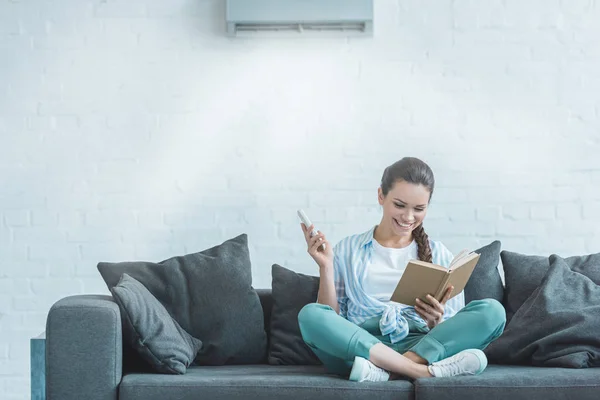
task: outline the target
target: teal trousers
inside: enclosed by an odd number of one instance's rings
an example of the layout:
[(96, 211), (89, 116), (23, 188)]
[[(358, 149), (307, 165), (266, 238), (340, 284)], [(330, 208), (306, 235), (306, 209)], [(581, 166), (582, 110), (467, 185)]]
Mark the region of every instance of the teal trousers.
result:
[(504, 308), (498, 301), (491, 299), (471, 301), (454, 316), (430, 330), (425, 326), (409, 320), (410, 331), (407, 337), (396, 343), (391, 343), (388, 335), (383, 336), (379, 328), (379, 317), (372, 318), (359, 326), (339, 315), (329, 306), (317, 303), (308, 304), (299, 312), (298, 319), (301, 333), (305, 342), (323, 363), (329, 372), (345, 376), (350, 372), (355, 355), (368, 359), (371, 347), (380, 342), (402, 354), (408, 351), (414, 352), (430, 364), (453, 355), (463, 350), (471, 348), (483, 349), (502, 334), (506, 321)]

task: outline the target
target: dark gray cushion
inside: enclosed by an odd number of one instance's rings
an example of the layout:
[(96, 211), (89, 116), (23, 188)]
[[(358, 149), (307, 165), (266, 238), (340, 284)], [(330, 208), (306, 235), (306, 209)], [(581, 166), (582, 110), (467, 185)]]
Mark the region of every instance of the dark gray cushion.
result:
[(167, 399), (190, 400), (208, 399), (213, 400), (236, 400), (259, 399), (271, 400), (320, 399), (352, 400), (357, 399), (376, 400), (414, 400), (413, 384), (406, 380), (398, 380), (382, 382), (364, 382), (359, 384), (335, 375), (327, 374), (323, 366), (288, 366), (253, 365), (249, 366), (191, 366), (186, 375), (132, 374), (124, 376), (119, 388), (119, 400), (163, 400)]
[[(549, 269), (549, 258), (544, 256), (526, 255), (503, 250), (501, 255), (505, 276), (505, 297), (503, 303), (505, 307), (507, 315), (507, 326), (514, 314), (539, 285)], [(574, 271), (578, 272), (588, 277), (596, 284), (600, 284), (600, 269), (596, 267), (600, 264), (600, 253), (588, 255), (567, 257), (565, 260), (566, 264)]]
[[(517, 364), (526, 364), (535, 366), (577, 368), (583, 368), (600, 366), (600, 287), (587, 277), (571, 270), (564, 260), (553, 254), (550, 258), (550, 268), (539, 286), (516, 312), (500, 338), (490, 344), (485, 350), (488, 357), (496, 363)], [(600, 269), (600, 262), (595, 268)]]
[(251, 265), (246, 234), (242, 234), (209, 249), (197, 253), (173, 257), (157, 263), (140, 261), (139, 262), (99, 263), (98, 270), (109, 288), (115, 287), (123, 273), (127, 273), (143, 284), (165, 307), (169, 313), (186, 332), (203, 341), (203, 347), (198, 353), (195, 362), (202, 365), (249, 364), (264, 362), (266, 358), (266, 334), (264, 328), (263, 311), (257, 294), (252, 285)]
[(504, 290), (501, 278), (498, 270), (498, 266), (500, 258), (501, 242), (497, 240), (487, 245), (475, 250), (476, 253), (480, 254), (480, 258), (464, 290), (465, 300), (467, 304), (472, 301), (489, 298), (494, 299), (502, 303), (504, 294)]
[(319, 288), (319, 277), (306, 275), (289, 270), (275, 263), (272, 267), (272, 290), (273, 306), (271, 315), (270, 334), (270, 340), (268, 352), (268, 363), (276, 365), (319, 365), (321, 362), (303, 340), (300, 331), (298, 321), (298, 313), (307, 304), (316, 302)]
[(110, 290), (121, 311), (121, 315), (124, 341), (135, 349), (148, 364), (156, 371), (169, 374), (184, 374), (187, 368), (193, 361), (197, 353), (202, 346), (202, 342), (188, 334), (169, 314), (162, 304), (139, 282), (127, 274), (123, 274), (118, 284)]
[(591, 369), (577, 370), (571, 369), (489, 365), (482, 374), (475, 376), (469, 376), (442, 378), (429, 378), (417, 379), (414, 383), (417, 400), (509, 400), (563, 400), (567, 399), (588, 400), (597, 400), (600, 392), (600, 369)]

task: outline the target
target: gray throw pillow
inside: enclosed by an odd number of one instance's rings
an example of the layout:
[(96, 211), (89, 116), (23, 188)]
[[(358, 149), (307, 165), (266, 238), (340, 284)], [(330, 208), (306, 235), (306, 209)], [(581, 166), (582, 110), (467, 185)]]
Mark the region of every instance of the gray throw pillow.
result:
[[(539, 285), (546, 274), (550, 266), (548, 257), (531, 255), (525, 255), (513, 252), (505, 251), (501, 251), (501, 257), (504, 269), (506, 286), (505, 291), (504, 305), (506, 310), (508, 326), (514, 314)], [(596, 284), (600, 284), (600, 253), (588, 255), (567, 257), (564, 260), (570, 269), (580, 273), (588, 277)]]
[(251, 266), (246, 233), (208, 249), (197, 253), (173, 257), (157, 263), (141, 261), (136, 262), (98, 263), (98, 269), (109, 289), (115, 286), (124, 272), (140, 282), (155, 296), (182, 328), (193, 336), (202, 340), (204, 346), (198, 353), (195, 362), (200, 365), (253, 364), (265, 362), (267, 342), (262, 308), (258, 295), (252, 286)]
[[(549, 257), (549, 268), (541, 283), (514, 314), (501, 337), (492, 342), (485, 350), (490, 360), (496, 363), (511, 364), (523, 364), (546, 367), (582, 368), (600, 366), (600, 291), (600, 286), (584, 275), (573, 271), (566, 261), (555, 254)], [(595, 265), (595, 269), (600, 270), (600, 263)]]
[(467, 304), (472, 301), (489, 298), (494, 299), (502, 303), (504, 294), (504, 289), (498, 269), (499, 259), (500, 261), (501, 242), (497, 240), (487, 245), (475, 250), (476, 253), (480, 254), (480, 258), (464, 290), (465, 300)]
[(319, 288), (319, 277), (306, 275), (294, 272), (274, 263), (272, 267), (272, 295), (273, 303), (270, 326), (270, 342), (268, 352), (268, 363), (275, 365), (321, 365), (320, 361), (313, 352), (305, 343), (301, 335), (298, 320), (298, 313), (307, 304), (316, 302)]
[(123, 274), (118, 284), (110, 290), (121, 311), (124, 341), (134, 348), (143, 359), (156, 371), (168, 374), (185, 374), (187, 368), (193, 361), (202, 345), (201, 341), (188, 334), (169, 314), (162, 304), (149, 292), (145, 286), (127, 274)]

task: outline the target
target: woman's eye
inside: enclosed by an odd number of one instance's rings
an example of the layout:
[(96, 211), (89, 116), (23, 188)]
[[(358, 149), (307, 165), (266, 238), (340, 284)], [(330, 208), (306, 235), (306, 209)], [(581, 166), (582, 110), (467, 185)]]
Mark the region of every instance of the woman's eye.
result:
[[(404, 206), (405, 205), (401, 204), (394, 203), (397, 208), (404, 208)], [(425, 210), (423, 209), (415, 209), (415, 212), (422, 212)]]

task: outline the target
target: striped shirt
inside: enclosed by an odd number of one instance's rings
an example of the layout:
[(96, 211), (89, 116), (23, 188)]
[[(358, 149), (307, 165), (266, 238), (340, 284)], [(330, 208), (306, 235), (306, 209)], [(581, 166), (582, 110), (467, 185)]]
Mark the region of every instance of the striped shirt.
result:
[[(379, 324), (382, 335), (388, 335), (392, 343), (398, 342), (406, 337), (410, 331), (407, 318), (427, 327), (426, 321), (421, 318), (412, 306), (391, 302), (385, 303), (365, 293), (364, 283), (373, 251), (374, 232), (376, 225), (368, 231), (344, 238), (334, 246), (334, 277), (336, 293), (341, 316), (358, 325), (373, 317), (381, 317)], [(430, 240), (433, 263), (447, 268), (454, 256), (441, 242)], [(453, 316), (465, 305), (464, 292), (447, 301), (442, 319), (444, 321)]]

